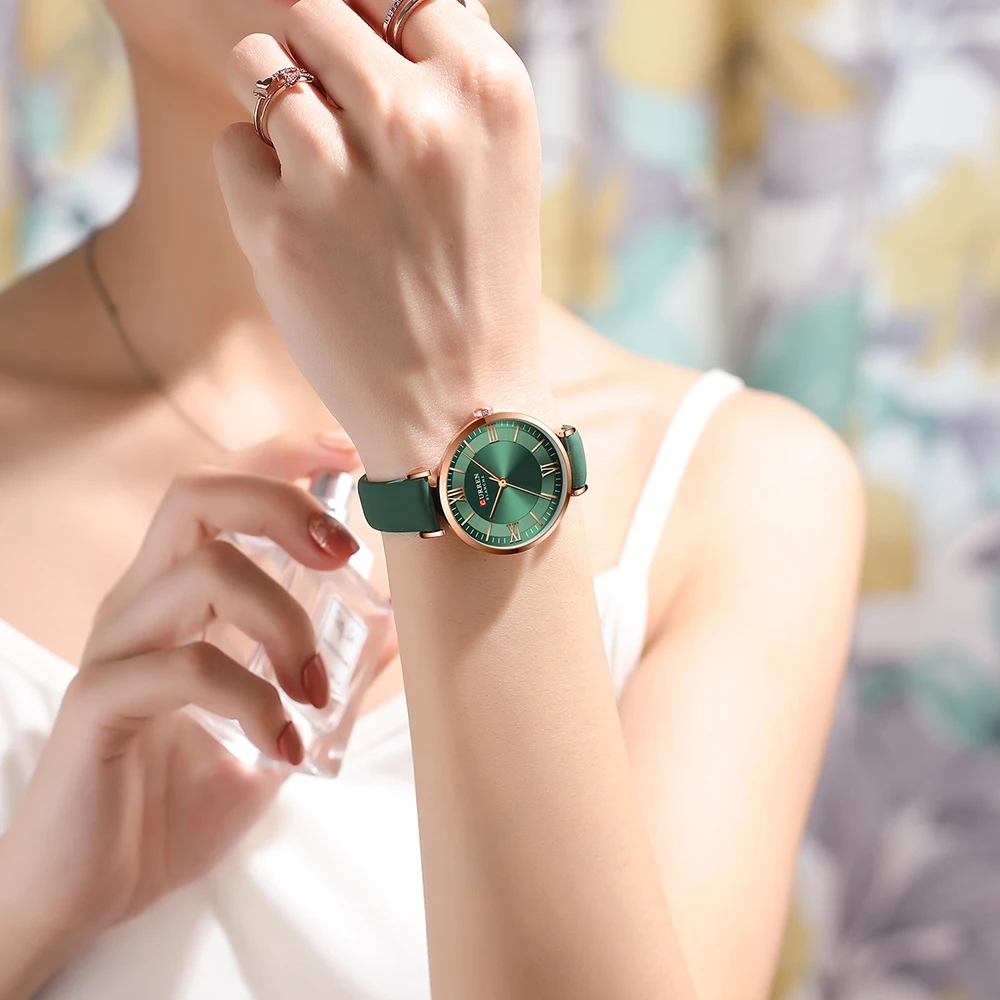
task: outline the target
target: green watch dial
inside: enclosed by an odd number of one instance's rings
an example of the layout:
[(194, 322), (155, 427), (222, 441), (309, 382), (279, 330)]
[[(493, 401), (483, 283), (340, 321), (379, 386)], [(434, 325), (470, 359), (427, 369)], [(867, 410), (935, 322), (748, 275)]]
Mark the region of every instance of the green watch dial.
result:
[(570, 488), (570, 479), (566, 452), (555, 436), (517, 414), (497, 414), (478, 421), (454, 447), (440, 481), (441, 501), (447, 519), (473, 543), (498, 551), (519, 551), (539, 540), (557, 524), (565, 508)]

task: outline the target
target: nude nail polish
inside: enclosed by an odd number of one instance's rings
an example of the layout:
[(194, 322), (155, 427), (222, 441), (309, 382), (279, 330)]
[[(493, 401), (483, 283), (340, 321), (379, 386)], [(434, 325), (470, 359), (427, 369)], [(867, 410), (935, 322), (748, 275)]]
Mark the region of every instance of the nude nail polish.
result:
[(302, 672), (302, 680), (304, 689), (314, 707), (318, 709), (324, 709), (329, 702), (330, 690), (328, 672), (321, 655), (315, 654), (307, 663)]
[(293, 721), (289, 721), (280, 733), (277, 743), (279, 751), (288, 763), (294, 766), (301, 764), (304, 754), (302, 741)]

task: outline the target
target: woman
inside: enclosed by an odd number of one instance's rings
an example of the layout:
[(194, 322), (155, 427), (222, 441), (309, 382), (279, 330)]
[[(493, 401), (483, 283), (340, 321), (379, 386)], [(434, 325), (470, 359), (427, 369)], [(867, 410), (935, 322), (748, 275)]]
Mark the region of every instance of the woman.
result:
[[(0, 310), (2, 530), (4, 826), (0, 849), (0, 997), (140, 997), (392, 997), (757, 998), (766, 995), (780, 941), (791, 875), (848, 644), (862, 528), (860, 486), (848, 453), (826, 429), (788, 402), (629, 356), (540, 299), (538, 134), (527, 75), (476, 2), (429, 1), (410, 13), (396, 51), (378, 34), (387, 0), (228, 0), (112, 1), (131, 56), (140, 120), (142, 181), (131, 208), (94, 242), (10, 289)], [(340, 779), (277, 779), (242, 767), (176, 710), (191, 702), (240, 719), (263, 753), (295, 762), (302, 748), (272, 690), (195, 636), (216, 616), (264, 641), (292, 698), (321, 705), (330, 693), (313, 665), (315, 638), (303, 613), (217, 535), (230, 529), (268, 535), (309, 566), (329, 569), (347, 558), (354, 543), (291, 481), (324, 469), (363, 466), (378, 484), (435, 466), (448, 442), (482, 405), (526, 413), (549, 427), (571, 419), (587, 442), (592, 489), (538, 546), (503, 559), (447, 536), (383, 535), (401, 654), (372, 688)], [(318, 78), (285, 89), (269, 109), (270, 149), (251, 126), (254, 82), (295, 63)]]

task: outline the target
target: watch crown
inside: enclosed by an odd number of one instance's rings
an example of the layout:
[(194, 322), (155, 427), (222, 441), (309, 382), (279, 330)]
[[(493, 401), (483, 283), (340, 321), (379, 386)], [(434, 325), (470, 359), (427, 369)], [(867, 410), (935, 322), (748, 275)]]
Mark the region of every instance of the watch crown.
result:
[(473, 417), (477, 419), (481, 419), (490, 415), (494, 412), (493, 407), (484, 407), (473, 411)]

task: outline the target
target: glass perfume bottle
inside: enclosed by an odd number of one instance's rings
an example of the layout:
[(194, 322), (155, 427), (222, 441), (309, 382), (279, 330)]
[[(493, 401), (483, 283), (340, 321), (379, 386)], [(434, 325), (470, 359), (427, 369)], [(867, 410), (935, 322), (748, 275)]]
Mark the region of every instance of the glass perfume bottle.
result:
[[(284, 705), (302, 738), (306, 757), (296, 769), (267, 758), (248, 740), (238, 722), (222, 718), (197, 708), (191, 710), (199, 723), (241, 760), (261, 766), (331, 777), (338, 775), (363, 694), (374, 676), (392, 622), (391, 604), (369, 584), (374, 555), (364, 545), (340, 571), (320, 572), (301, 566), (269, 539), (231, 534), (223, 537), (275, 579), (301, 604), (313, 621), (318, 650), (327, 668), (331, 694), (329, 704), (322, 710), (293, 701), (278, 687)], [(213, 622), (203, 637), (277, 687), (276, 673), (263, 647), (225, 622)], [(319, 477), (312, 490), (333, 517), (346, 524), (354, 483), (349, 473)]]

